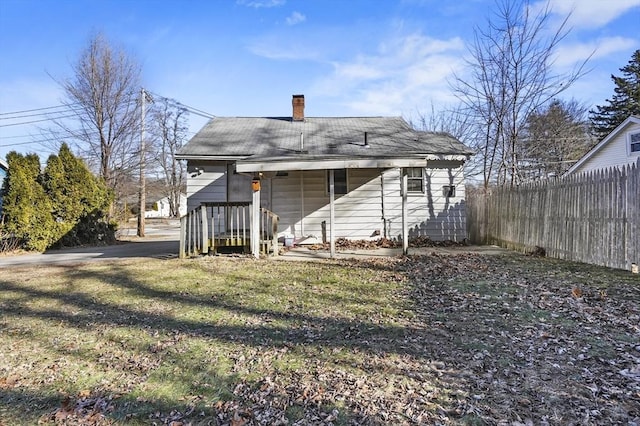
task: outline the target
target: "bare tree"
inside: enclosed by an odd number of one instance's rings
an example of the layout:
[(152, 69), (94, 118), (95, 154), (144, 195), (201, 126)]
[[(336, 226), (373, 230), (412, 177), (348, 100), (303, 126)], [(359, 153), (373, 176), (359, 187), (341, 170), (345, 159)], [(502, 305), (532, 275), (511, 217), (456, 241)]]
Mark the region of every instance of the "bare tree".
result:
[(462, 141), (467, 139), (474, 134), (472, 130), (473, 124), (463, 108), (460, 105), (449, 108), (437, 109), (432, 103), (428, 113), (418, 111), (417, 121), (409, 120), (410, 125), (416, 129), (433, 132), (440, 132), (449, 134)]
[[(420, 130), (450, 134), (468, 146), (472, 147), (477, 131), (476, 124), (465, 108), (461, 105), (436, 110), (435, 106), (431, 104), (429, 112), (425, 113), (418, 110), (417, 120), (408, 120), (410, 125), (416, 129)], [(483, 169), (476, 164), (479, 158), (478, 156), (473, 156), (465, 164), (465, 175), (472, 178), (478, 175)]]
[(150, 132), (154, 137), (153, 162), (159, 169), (164, 185), (164, 195), (168, 197), (170, 208), (171, 217), (179, 217), (180, 195), (184, 190), (185, 167), (183, 163), (176, 159), (177, 152), (183, 145), (187, 137), (187, 123), (188, 111), (177, 102), (166, 98), (160, 98), (155, 100), (151, 115), (151, 125)]
[(494, 18), (489, 18), (486, 29), (476, 28), (473, 41), (469, 49), (471, 58), (467, 61), (469, 76), (455, 75), (451, 86), (475, 123), (476, 132), (469, 145), (477, 150), (482, 168), (485, 188), (491, 183), (515, 185), (520, 182), (518, 155), (520, 151), (518, 145), (521, 140), (520, 134), (529, 115), (564, 91), (582, 75), (586, 61), (570, 72), (555, 74), (552, 69), (555, 50), (567, 34), (566, 24), (568, 17), (551, 33), (547, 32), (551, 15), (548, 4), (538, 12), (534, 12), (527, 0), (499, 0)]
[(587, 119), (587, 107), (574, 100), (566, 102), (556, 98), (549, 104), (530, 114), (521, 133), (521, 139), (519, 157), (519, 168), (523, 179), (527, 180), (560, 176), (588, 151), (593, 144), (594, 140), (589, 131), (589, 123)]
[(141, 69), (135, 60), (121, 49), (114, 48), (102, 34), (97, 34), (90, 41), (86, 49), (82, 51), (78, 60), (73, 66), (73, 77), (60, 82), (67, 97), (66, 105), (75, 111), (77, 122), (71, 124), (59, 123), (75, 140), (75, 145), (81, 155), (97, 170), (100, 177), (118, 194), (118, 187), (128, 176), (132, 174), (139, 163), (139, 149), (138, 145), (140, 118), (138, 97), (140, 90), (140, 79)]

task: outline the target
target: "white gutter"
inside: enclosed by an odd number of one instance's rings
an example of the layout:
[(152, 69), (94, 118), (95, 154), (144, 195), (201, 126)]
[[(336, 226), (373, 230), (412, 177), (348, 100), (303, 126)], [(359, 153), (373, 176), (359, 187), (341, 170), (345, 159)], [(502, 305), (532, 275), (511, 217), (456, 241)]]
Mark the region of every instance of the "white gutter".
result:
[(377, 159), (356, 159), (304, 160), (276, 161), (245, 161), (239, 160), (236, 164), (236, 169), (237, 173), (250, 172), (286, 171), (301, 170), (351, 169), (362, 168), (386, 168), (409, 167), (427, 167), (427, 161), (451, 161), (462, 162), (466, 161), (467, 156), (463, 155), (429, 155), (422, 158)]

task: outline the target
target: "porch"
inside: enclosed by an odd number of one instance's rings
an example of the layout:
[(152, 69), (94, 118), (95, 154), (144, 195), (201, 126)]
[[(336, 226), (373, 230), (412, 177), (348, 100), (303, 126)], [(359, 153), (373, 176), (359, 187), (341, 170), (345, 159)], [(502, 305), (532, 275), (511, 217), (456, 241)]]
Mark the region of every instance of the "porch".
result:
[(204, 202), (198, 207), (193, 209), (180, 219), (180, 241), (179, 256), (182, 258), (225, 251), (238, 251), (259, 257), (261, 255), (278, 255), (278, 216), (269, 210), (261, 207), (257, 203), (249, 202)]

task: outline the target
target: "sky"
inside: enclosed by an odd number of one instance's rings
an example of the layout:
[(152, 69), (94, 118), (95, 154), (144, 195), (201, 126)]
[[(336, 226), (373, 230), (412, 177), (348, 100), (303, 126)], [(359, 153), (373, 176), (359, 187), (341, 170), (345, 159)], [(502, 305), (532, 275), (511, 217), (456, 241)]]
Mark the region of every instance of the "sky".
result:
[[(114, 45), (124, 50), (141, 65), (144, 89), (216, 116), (290, 116), (292, 94), (305, 94), (305, 116), (402, 116), (410, 120), (457, 103), (449, 84), (453, 74), (464, 76), (474, 30), (482, 30), (497, 6), (494, 0), (151, 0), (1, 0), (0, 5), (0, 157), (13, 150), (47, 156), (53, 149), (45, 130), (52, 124), (43, 113), (54, 110), (65, 99), (59, 83), (72, 77), (72, 67), (93, 35), (100, 32)], [(549, 0), (552, 13), (550, 32), (568, 15), (568, 34), (558, 47), (553, 72), (567, 72), (591, 55), (587, 74), (560, 96), (565, 100), (574, 99), (588, 106), (602, 105), (615, 93), (611, 75), (621, 75), (620, 68), (626, 65), (640, 45), (640, 0)], [(192, 114), (189, 123), (191, 135), (202, 127), (207, 119)], [(539, 10), (544, 3), (531, 0), (532, 9)]]

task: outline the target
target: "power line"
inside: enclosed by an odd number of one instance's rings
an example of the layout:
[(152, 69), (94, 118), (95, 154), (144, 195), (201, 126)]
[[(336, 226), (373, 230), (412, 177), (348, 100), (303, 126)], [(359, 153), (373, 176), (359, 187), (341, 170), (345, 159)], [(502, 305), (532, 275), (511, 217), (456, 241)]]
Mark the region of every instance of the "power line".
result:
[(41, 113), (32, 113), (28, 114), (16, 115), (9, 117), (0, 117), (0, 120), (13, 120), (21, 118), (36, 117), (42, 116), (47, 117), (51, 115), (64, 114), (70, 112), (74, 112), (81, 111), (78, 109), (69, 108), (65, 110), (56, 111)]
[(179, 105), (183, 106), (193, 114), (201, 116), (205, 118), (215, 118), (215, 116), (214, 115), (198, 109), (179, 103)]
[(77, 117), (77, 114), (74, 114), (70, 115), (55, 117), (47, 118), (45, 119), (35, 120), (24, 122), (5, 124), (0, 125), (0, 127), (8, 127), (15, 126), (24, 125), (42, 122), (55, 120), (58, 119), (62, 119), (66, 118)]
[(207, 112), (185, 104), (177, 100), (170, 98), (164, 96), (154, 92), (148, 92), (152, 94), (153, 95), (159, 97), (163, 99), (174, 101), (177, 105), (183, 107), (190, 112), (196, 115), (202, 116), (202, 117), (211, 119), (216, 117), (212, 114)]
[(41, 111), (46, 110), (64, 108), (71, 108), (72, 106), (79, 105), (79, 103), (75, 103), (67, 105), (62, 105), (46, 107), (32, 109), (17, 111), (0, 113), (0, 116), (7, 115), (13, 115), (18, 114), (29, 113), (37, 111)]
[[(71, 137), (76, 137), (76, 135), (82, 133), (90, 136), (99, 134), (96, 132), (87, 132), (81, 129), (76, 130), (69, 130), (60, 133), (60, 138)], [(34, 138), (37, 136), (30, 134), (28, 135), (24, 135), (0, 136), (0, 141), (8, 139)], [(48, 133), (53, 133), (52, 131)]]
[(26, 142), (7, 144), (0, 144), (0, 147), (5, 147), (18, 146), (36, 144), (41, 145), (46, 142), (50, 141), (54, 141), (58, 139), (50, 139), (48, 140), (42, 140)]
[[(15, 139), (32, 138), (32, 141), (26, 142), (0, 143), (0, 147), (23, 145), (35, 143), (42, 143), (60, 141), (68, 139), (81, 139), (86, 136), (90, 137), (99, 135), (99, 132), (86, 132), (82, 130), (69, 130), (58, 134), (54, 134), (50, 137), (46, 137), (46, 135), (41, 135), (41, 137), (36, 139), (37, 136), (33, 135), (0, 136), (0, 142), (10, 139)], [(83, 136), (78, 136), (81, 132)]]

